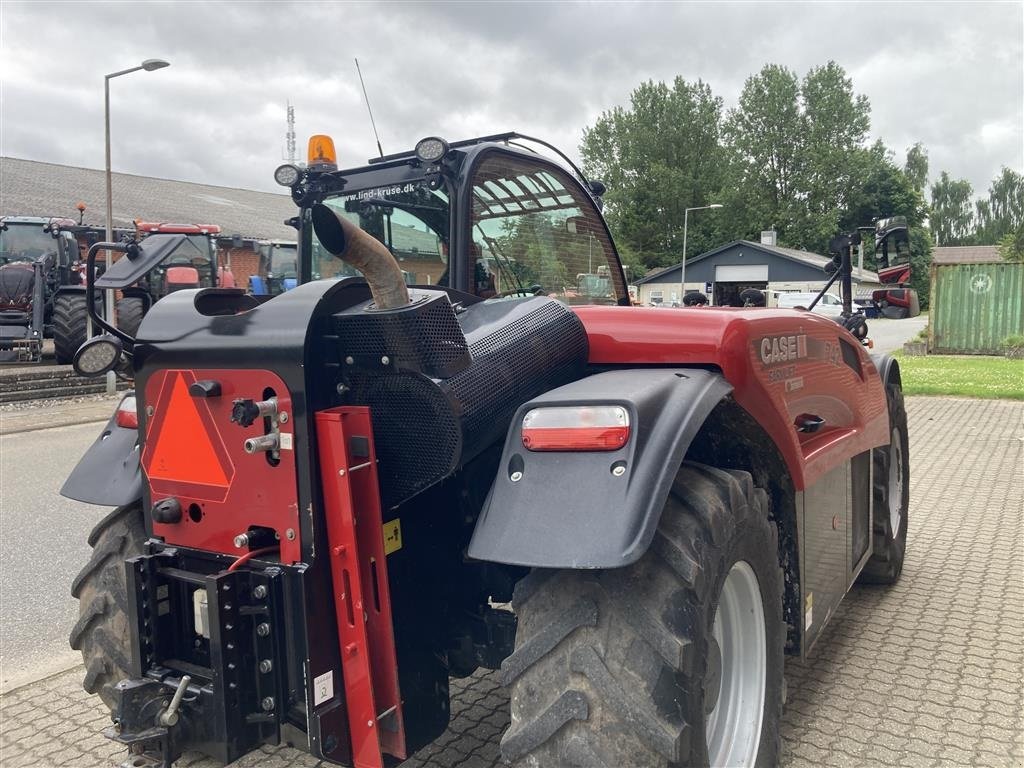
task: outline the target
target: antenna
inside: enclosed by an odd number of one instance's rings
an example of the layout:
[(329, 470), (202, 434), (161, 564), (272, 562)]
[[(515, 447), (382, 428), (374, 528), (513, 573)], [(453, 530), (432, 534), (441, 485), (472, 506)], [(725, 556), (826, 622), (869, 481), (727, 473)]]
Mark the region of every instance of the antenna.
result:
[(288, 163), (295, 165), (297, 161), (297, 156), (295, 132), (295, 120), (294, 107), (287, 101), (287, 122), (286, 143), (287, 159)]
[(358, 60), (358, 58), (355, 58), (355, 63), (366, 103), (372, 128), (374, 133), (377, 144), (380, 157), (384, 157), (384, 154), (368, 99), (366, 90)]

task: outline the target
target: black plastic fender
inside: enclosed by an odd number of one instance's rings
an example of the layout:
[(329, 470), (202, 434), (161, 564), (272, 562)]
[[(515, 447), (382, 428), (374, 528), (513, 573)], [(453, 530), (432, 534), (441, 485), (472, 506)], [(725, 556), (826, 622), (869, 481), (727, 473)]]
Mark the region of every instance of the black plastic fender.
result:
[(898, 362), (890, 355), (886, 353), (872, 353), (870, 356), (880, 376), (883, 386), (889, 382), (891, 376), (902, 389), (901, 377)]
[[(96, 440), (83, 456), (71, 473), (60, 490), (61, 495), (82, 502), (107, 506), (122, 506), (142, 499), (142, 475), (139, 462), (138, 433), (136, 429), (121, 427), (116, 424), (116, 410)], [(134, 396), (134, 392), (129, 391), (124, 397)]]
[[(719, 373), (700, 369), (630, 369), (603, 372), (555, 389), (521, 406), (512, 422), (497, 475), (475, 527), (468, 553), (474, 559), (535, 567), (584, 569), (623, 567), (639, 559), (651, 543), (668, 493), (689, 445), (710, 411), (733, 389)], [(533, 452), (523, 447), (521, 431), (524, 414), (534, 407), (607, 403), (626, 407), (632, 430), (627, 444), (618, 450), (594, 452)], [(511, 479), (517, 471), (522, 473), (518, 480)], [(616, 475), (615, 467), (625, 468)]]

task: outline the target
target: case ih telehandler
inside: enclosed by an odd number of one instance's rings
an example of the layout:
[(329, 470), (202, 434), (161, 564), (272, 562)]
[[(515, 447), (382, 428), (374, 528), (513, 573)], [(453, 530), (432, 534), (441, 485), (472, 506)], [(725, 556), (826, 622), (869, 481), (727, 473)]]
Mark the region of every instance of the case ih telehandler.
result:
[[(439, 736), (449, 721), (449, 678), (497, 668), (511, 698), (511, 725), (501, 741), (502, 756), (515, 766), (768, 766), (778, 761), (784, 654), (805, 655), (854, 581), (891, 583), (900, 576), (908, 527), (907, 429), (898, 366), (831, 320), (798, 310), (706, 308), (669, 311), (633, 307), (598, 201), (599, 183), (522, 145), (536, 140), (505, 133), (451, 144), (429, 137), (407, 152), (338, 171), (329, 138), (313, 137), (308, 168), (282, 166), (275, 174), (299, 206), (300, 286), (267, 300), (222, 288), (175, 292), (153, 307), (134, 338), (112, 328), (82, 346), (75, 362), (81, 372), (129, 371), (136, 386), (67, 481), (64, 495), (117, 508), (97, 524), (89, 539), (95, 553), (72, 585), (82, 613), (69, 638), (86, 660), (85, 687), (112, 708), (111, 737), (129, 748), (128, 766), (167, 766), (186, 749), (231, 761), (263, 744), (292, 743), (333, 765), (392, 766)], [(433, 261), (404, 267), (433, 283), (408, 287), (388, 247), (386, 219), (404, 219), (434, 233), (441, 243)], [(180, 244), (181, 236), (156, 234), (139, 244), (114, 245), (127, 253), (96, 284), (107, 291), (128, 285)], [(608, 267), (613, 297), (581, 295), (575, 281), (590, 260)], [(341, 268), (336, 256), (366, 276), (311, 281)], [(840, 272), (850, 275), (849, 248), (840, 250)]]

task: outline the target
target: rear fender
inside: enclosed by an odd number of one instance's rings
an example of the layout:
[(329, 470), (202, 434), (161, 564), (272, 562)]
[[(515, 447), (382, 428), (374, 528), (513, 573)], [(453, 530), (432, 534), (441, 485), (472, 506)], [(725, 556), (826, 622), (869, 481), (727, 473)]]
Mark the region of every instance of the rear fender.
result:
[(901, 375), (898, 362), (890, 355), (884, 353), (870, 354), (872, 361), (878, 371), (881, 380), (884, 386), (891, 382), (895, 383), (898, 388), (902, 389)]
[[(117, 426), (115, 413), (110, 419), (96, 440), (86, 452), (67, 479), (60, 491), (61, 495), (78, 501), (105, 506), (121, 506), (140, 500), (142, 496), (142, 476), (139, 463), (138, 430)], [(134, 396), (134, 392), (129, 391), (126, 396)]]
[[(601, 373), (550, 391), (520, 407), (509, 430), (499, 470), (475, 528), (468, 554), (475, 559), (535, 567), (558, 568), (609, 568), (625, 566), (641, 558), (653, 538), (664, 503), (688, 446), (709, 413), (732, 388), (719, 373), (700, 369), (628, 369)], [(538, 406), (609, 404), (624, 406), (630, 415), (631, 433), (628, 443), (618, 450), (597, 452), (531, 452), (523, 447), (521, 430), (524, 413)], [(611, 470), (620, 463), (626, 470), (617, 477)], [(512, 481), (513, 472), (522, 472), (521, 479)]]

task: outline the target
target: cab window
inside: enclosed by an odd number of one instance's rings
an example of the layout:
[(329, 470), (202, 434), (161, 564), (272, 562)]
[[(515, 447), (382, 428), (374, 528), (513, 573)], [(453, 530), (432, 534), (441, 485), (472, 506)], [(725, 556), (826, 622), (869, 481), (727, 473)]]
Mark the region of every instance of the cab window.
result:
[(569, 175), (555, 168), (512, 155), (495, 153), (485, 157), (475, 171), (471, 188), (470, 289), (483, 298), (536, 294), (550, 295), (570, 304), (613, 304), (628, 296), (613, 247), (592, 201)]
[[(448, 201), (443, 191), (430, 191), (425, 184), (414, 183), (397, 190), (377, 189), (332, 197), (323, 202), (338, 214), (344, 216), (385, 245), (398, 262), (407, 284), (434, 284), (447, 285), (448, 265)], [(359, 273), (348, 264), (329, 253), (313, 234), (312, 243), (313, 279), (354, 276)]]

